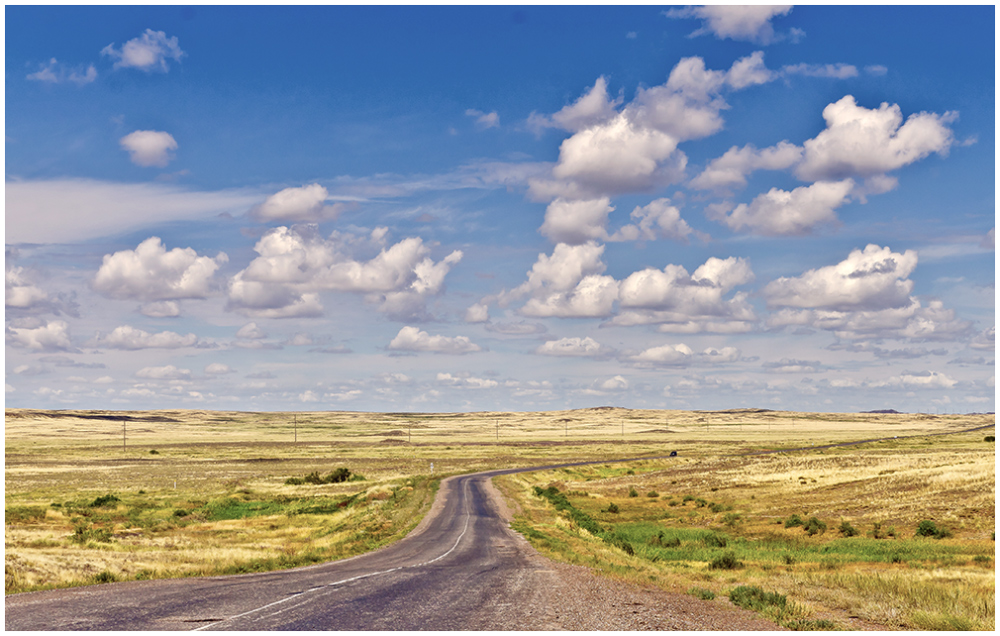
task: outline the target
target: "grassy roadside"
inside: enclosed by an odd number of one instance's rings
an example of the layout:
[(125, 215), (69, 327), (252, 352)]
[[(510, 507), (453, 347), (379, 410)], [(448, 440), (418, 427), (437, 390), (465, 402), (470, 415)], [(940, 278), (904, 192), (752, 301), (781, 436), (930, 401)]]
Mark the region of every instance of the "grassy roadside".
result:
[(418, 474), (407, 478), (354, 482), (341, 486), (305, 484), (270, 488), (231, 483), (229, 487), (213, 492), (176, 491), (158, 492), (136, 491), (51, 502), (47, 505), (8, 506), (5, 513), (6, 533), (5, 593), (126, 580), (231, 574), (274, 570), (345, 558), (376, 549), (407, 535), (429, 509), (440, 479)]
[(703, 455), (507, 476), (495, 480), (505, 495), (517, 501), (520, 511), (511, 525), (550, 558), (589, 567), (605, 575), (711, 599), (724, 597), (755, 610), (792, 629), (858, 629), (853, 619), (897, 629), (993, 630), (995, 609), (994, 520), (995, 451), (979, 432), (929, 441), (918, 438), (839, 449), (760, 456), (724, 457)]

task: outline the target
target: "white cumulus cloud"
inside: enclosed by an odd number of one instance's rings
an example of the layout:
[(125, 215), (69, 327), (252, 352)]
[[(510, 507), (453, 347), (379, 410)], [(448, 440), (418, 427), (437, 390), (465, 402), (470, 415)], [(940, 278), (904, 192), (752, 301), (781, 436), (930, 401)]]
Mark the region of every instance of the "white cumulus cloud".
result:
[(784, 235), (802, 235), (810, 233), (818, 226), (837, 223), (836, 209), (846, 203), (855, 187), (853, 179), (833, 182), (821, 181), (789, 191), (773, 188), (757, 197), (749, 204), (740, 204), (728, 214), (714, 215), (734, 231), (746, 230), (756, 234), (775, 236)]
[(183, 335), (169, 331), (152, 334), (128, 325), (123, 325), (114, 329), (111, 333), (104, 335), (98, 332), (89, 346), (111, 349), (132, 350), (155, 348), (173, 349), (199, 346), (199, 338), (193, 333)]
[(314, 223), (335, 219), (346, 206), (342, 203), (326, 205), (329, 194), (326, 188), (315, 183), (307, 186), (286, 188), (270, 196), (261, 204), (251, 209), (251, 216), (259, 221), (268, 222), (272, 221), (287, 222), (310, 222)]
[(6, 327), (6, 343), (11, 346), (37, 352), (75, 351), (70, 338), (68, 322), (56, 320), (37, 327), (18, 327), (10, 326)]
[(482, 351), (482, 347), (472, 342), (467, 336), (458, 336), (452, 337), (440, 335), (432, 335), (415, 327), (405, 325), (388, 345), (389, 349), (397, 351), (424, 352), (458, 355)]
[(158, 237), (152, 237), (139, 244), (135, 250), (125, 250), (106, 256), (92, 283), (94, 290), (107, 297), (121, 299), (136, 299), (144, 301), (157, 301), (207, 297), (215, 291), (214, 274), (220, 265), (228, 261), (228, 256), (223, 252), (214, 258), (199, 256), (193, 248), (175, 248), (168, 251)]
[(123, 137), (119, 141), (120, 146), (129, 153), (130, 159), (134, 164), (144, 167), (166, 167), (174, 158), (174, 151), (179, 147), (173, 136), (166, 132), (147, 130), (137, 130)]
[(566, 357), (596, 357), (608, 355), (612, 350), (589, 337), (568, 337), (546, 342), (535, 349), (535, 353), (543, 355)]
[(672, 9), (666, 12), (667, 16), (673, 18), (698, 18), (703, 20), (703, 27), (690, 35), (695, 37), (709, 32), (719, 39), (728, 39), (765, 44), (773, 42), (777, 37), (771, 24), (773, 18), (786, 15), (792, 10), (792, 5), (710, 5), (697, 7), (688, 7), (681, 9)]
[(799, 178), (811, 181), (875, 176), (900, 168), (934, 153), (945, 155), (954, 142), (953, 131), (947, 126), (958, 117), (953, 111), (941, 115), (923, 112), (912, 115), (904, 122), (900, 106), (883, 103), (876, 109), (868, 109), (858, 105), (853, 96), (848, 95), (824, 108), (822, 113), (828, 127), (814, 138), (804, 142), (804, 158), (794, 171)]
[(101, 54), (108, 56), (115, 60), (114, 68), (135, 68), (145, 71), (158, 71), (165, 72), (169, 70), (168, 59), (179, 61), (186, 54), (180, 49), (177, 37), (167, 37), (165, 32), (147, 29), (143, 34), (124, 43), (120, 49), (116, 49), (113, 43), (102, 49)]
[(39, 70), (26, 76), (28, 80), (57, 84), (68, 82), (82, 86), (97, 80), (97, 70), (92, 63), (85, 69), (70, 69), (58, 62), (56, 58), (51, 58), (48, 63), (40, 65)]

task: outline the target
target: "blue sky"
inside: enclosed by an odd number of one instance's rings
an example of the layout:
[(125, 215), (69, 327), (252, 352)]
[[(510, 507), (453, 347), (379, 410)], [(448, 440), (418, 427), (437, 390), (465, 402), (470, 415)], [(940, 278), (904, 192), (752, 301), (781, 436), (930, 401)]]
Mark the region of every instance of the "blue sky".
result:
[(750, 407), (814, 411), (982, 412), (994, 410), (995, 204), (994, 7), (121, 7), (7, 6), (6, 16), (6, 403), (7, 407), (417, 411), (542, 410), (598, 406), (699, 409)]

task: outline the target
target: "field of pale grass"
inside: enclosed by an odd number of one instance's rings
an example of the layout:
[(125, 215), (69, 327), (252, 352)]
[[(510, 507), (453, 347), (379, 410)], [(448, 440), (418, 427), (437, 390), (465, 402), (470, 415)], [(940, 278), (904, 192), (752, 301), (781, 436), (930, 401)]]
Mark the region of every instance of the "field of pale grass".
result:
[[(440, 476), (487, 469), (678, 454), (675, 458), (581, 467), (511, 476), (495, 480), (520, 512), (513, 525), (545, 554), (630, 580), (682, 592), (697, 587), (723, 595), (735, 585), (757, 585), (789, 596), (796, 626), (852, 625), (850, 616), (877, 625), (906, 629), (993, 629), (994, 446), (982, 440), (995, 429), (952, 434), (994, 422), (993, 415), (820, 414), (747, 410), (696, 412), (599, 408), (539, 413), (500, 412), (444, 414), (319, 412), (279, 413), (188, 411), (123, 412), (7, 410), (5, 414), (5, 587), (6, 593), (107, 581), (259, 571), (348, 557), (396, 540), (414, 527), (428, 508)], [(595, 537), (533, 493), (533, 488), (555, 485), (569, 501), (619, 539)], [(349, 469), (358, 482), (289, 485), (286, 480), (341, 468)], [(824, 520), (828, 529), (814, 537), (781, 523), (794, 514)], [(927, 518), (948, 529), (949, 539), (913, 539), (916, 525)], [(709, 561), (728, 549), (745, 564), (736, 570), (709, 569)], [(684, 538), (679, 549), (648, 544), (658, 532)], [(728, 536), (727, 549), (705, 546), (705, 533)], [(857, 528), (860, 536), (845, 539), (836, 530), (845, 521)], [(880, 438), (857, 446), (796, 450)], [(634, 546), (632, 556), (623, 552), (622, 541)]]

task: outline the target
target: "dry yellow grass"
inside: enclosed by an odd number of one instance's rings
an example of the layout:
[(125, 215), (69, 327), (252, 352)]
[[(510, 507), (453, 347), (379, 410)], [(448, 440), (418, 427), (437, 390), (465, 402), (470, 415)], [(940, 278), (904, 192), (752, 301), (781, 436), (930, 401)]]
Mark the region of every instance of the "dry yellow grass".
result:
[[(961, 579), (962, 598), (975, 603), (992, 587), (992, 566), (940, 562), (928, 568), (798, 564), (788, 567), (766, 563), (735, 574), (709, 571), (704, 563), (673, 564), (635, 562), (554, 514), (531, 493), (531, 485), (555, 483), (589, 493), (595, 510), (612, 502), (637, 506), (667, 527), (722, 529), (722, 514), (668, 506), (669, 499), (690, 495), (729, 506), (741, 517), (737, 532), (750, 538), (785, 532), (773, 522), (791, 514), (816, 515), (836, 526), (843, 519), (866, 531), (876, 522), (910, 535), (921, 518), (933, 519), (955, 531), (954, 543), (990, 544), (994, 522), (995, 468), (992, 446), (982, 442), (993, 429), (960, 435), (940, 435), (993, 423), (993, 415), (951, 416), (795, 413), (747, 410), (718, 412), (656, 411), (602, 408), (540, 413), (491, 412), (454, 414), (266, 413), (192, 411), (114, 412), (7, 410), (5, 419), (6, 591), (91, 582), (98, 575), (133, 578), (203, 574), (296, 564), (310, 558), (338, 558), (371, 548), (373, 532), (383, 542), (399, 536), (418, 521), (433, 493), (423, 476), (446, 474), (496, 468), (680, 453), (675, 459), (591, 468), (585, 481), (581, 471), (528, 474), (504, 478), (500, 484), (532, 522), (557, 527), (565, 544), (547, 552), (619, 576), (683, 591), (696, 584), (720, 592), (738, 582), (764, 583), (803, 602), (807, 614), (848, 613), (888, 626), (941, 626), (940, 613), (920, 615), (921, 594), (946, 602), (947, 580)], [(101, 512), (92, 527), (108, 529), (112, 541), (70, 541), (85, 503), (108, 493), (122, 498), (117, 509)], [(228, 500), (287, 503), (284, 512), (234, 519), (202, 519), (210, 503)], [(340, 466), (365, 476), (367, 481), (315, 486), (286, 486), (285, 479)], [(808, 451), (790, 450), (875, 438), (897, 438), (855, 446)], [(303, 506), (325, 502), (322, 514), (297, 514), (287, 502)], [(356, 495), (351, 507), (332, 509), (328, 504)], [(777, 448), (787, 453), (750, 455)], [(873, 580), (885, 594), (870, 592)], [(642, 496), (627, 497), (631, 487)]]

